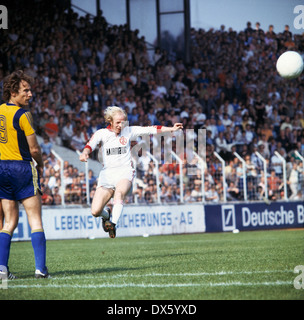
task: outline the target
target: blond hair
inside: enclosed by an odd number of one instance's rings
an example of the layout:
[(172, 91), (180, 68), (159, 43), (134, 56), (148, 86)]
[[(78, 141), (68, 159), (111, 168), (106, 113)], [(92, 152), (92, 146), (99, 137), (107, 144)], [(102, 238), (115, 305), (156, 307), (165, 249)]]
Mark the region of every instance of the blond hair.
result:
[(106, 108), (104, 112), (104, 118), (107, 123), (111, 123), (115, 114), (120, 113), (124, 115), (125, 116), (125, 120), (127, 120), (127, 113), (122, 108), (115, 106), (110, 106)]

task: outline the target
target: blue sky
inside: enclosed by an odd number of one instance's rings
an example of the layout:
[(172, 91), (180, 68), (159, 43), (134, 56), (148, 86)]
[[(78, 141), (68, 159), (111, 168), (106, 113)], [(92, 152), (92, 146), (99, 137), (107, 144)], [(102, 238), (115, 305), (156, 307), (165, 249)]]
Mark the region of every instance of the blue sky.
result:
[[(283, 32), (285, 24), (289, 24), (291, 32), (299, 34), (304, 33), (304, 16), (302, 22), (303, 26), (299, 29), (294, 28), (294, 19), (298, 16), (294, 12), (294, 8), (298, 5), (304, 5), (304, 0), (190, 0), (191, 20), (191, 26), (195, 28), (202, 28), (207, 30), (211, 28), (219, 29), (222, 23), (225, 25), (227, 30), (230, 27), (238, 32), (245, 29), (247, 21), (251, 21), (253, 27), (257, 21), (260, 22), (262, 29), (267, 30), (270, 24), (274, 24), (274, 32)], [(125, 12), (125, 0), (101, 0), (101, 7), (105, 6), (108, 8), (106, 16), (107, 21), (113, 24), (117, 24), (119, 20), (122, 24), (126, 23)], [(72, 3), (84, 8), (91, 13), (96, 13), (96, 0), (72, 0)], [(110, 9), (113, 5), (113, 10)]]
[(253, 27), (257, 21), (260, 22), (262, 30), (267, 30), (270, 24), (274, 24), (274, 31), (278, 33), (283, 31), (286, 23), (290, 26), (290, 31), (294, 33), (304, 33), (304, 26), (300, 29), (294, 29), (294, 19), (298, 14), (293, 13), (296, 5), (304, 5), (304, 1), (298, 0), (190, 0), (191, 14), (191, 25), (195, 28), (202, 28), (206, 30), (210, 28), (219, 29), (220, 25), (224, 24), (227, 30), (230, 27), (237, 31), (245, 29), (247, 21), (251, 21)]

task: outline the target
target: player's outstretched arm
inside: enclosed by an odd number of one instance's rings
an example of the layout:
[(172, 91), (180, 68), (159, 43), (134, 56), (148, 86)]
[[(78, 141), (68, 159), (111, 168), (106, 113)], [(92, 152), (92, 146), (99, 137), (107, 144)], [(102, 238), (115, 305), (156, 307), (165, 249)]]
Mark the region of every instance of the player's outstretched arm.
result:
[(160, 133), (171, 132), (173, 132), (183, 129), (183, 127), (182, 123), (175, 123), (173, 127), (168, 127), (162, 126), (160, 130)]

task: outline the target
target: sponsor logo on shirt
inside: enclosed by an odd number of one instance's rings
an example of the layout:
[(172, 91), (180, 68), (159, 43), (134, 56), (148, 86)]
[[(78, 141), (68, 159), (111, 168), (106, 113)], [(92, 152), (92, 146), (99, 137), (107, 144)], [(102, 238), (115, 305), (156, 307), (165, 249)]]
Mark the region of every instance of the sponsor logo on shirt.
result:
[(126, 154), (127, 152), (127, 147), (117, 147), (113, 148), (107, 148), (106, 151), (106, 155), (115, 155)]

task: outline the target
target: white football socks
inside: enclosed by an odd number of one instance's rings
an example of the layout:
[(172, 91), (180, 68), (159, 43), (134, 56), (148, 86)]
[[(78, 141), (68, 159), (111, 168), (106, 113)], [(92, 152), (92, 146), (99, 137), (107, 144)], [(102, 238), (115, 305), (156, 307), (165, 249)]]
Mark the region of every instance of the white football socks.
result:
[(123, 204), (122, 202), (120, 203), (114, 203), (112, 211), (112, 220), (111, 218), (112, 223), (117, 224), (118, 221), (120, 217), (123, 210)]

